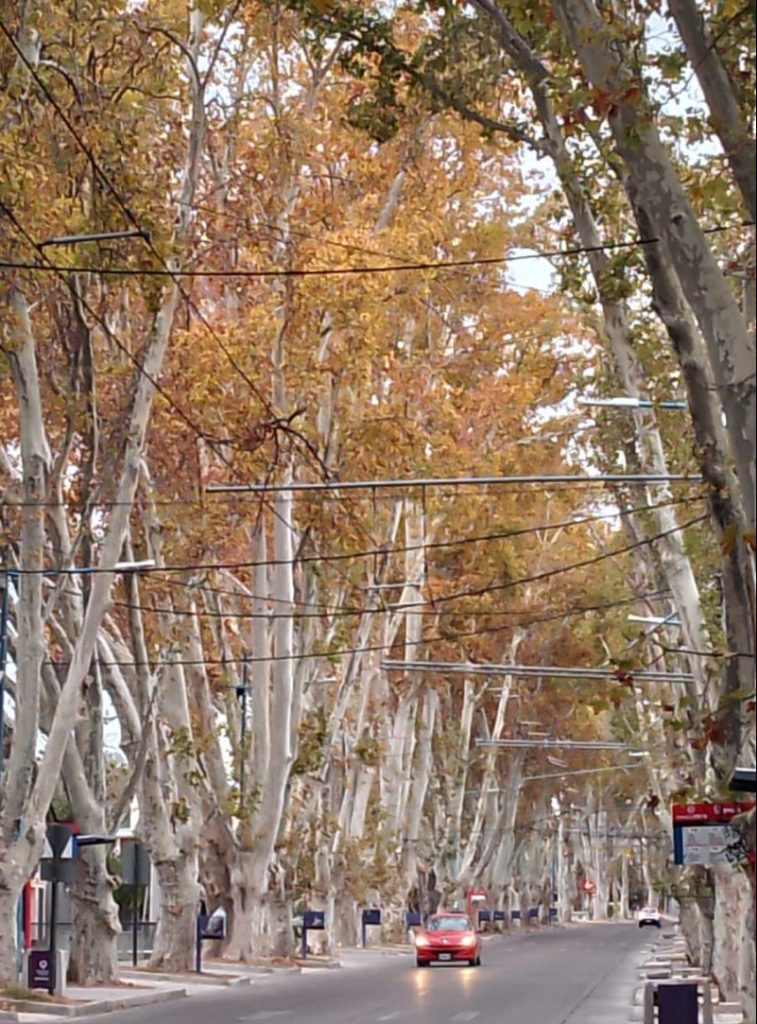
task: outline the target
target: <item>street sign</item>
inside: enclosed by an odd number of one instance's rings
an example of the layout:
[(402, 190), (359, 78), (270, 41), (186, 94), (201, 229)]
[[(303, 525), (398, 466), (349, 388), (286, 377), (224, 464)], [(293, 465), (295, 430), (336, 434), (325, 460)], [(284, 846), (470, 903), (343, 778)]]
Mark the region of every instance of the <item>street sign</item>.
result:
[(696, 983), (660, 983), (657, 988), (656, 997), (659, 1024), (696, 1024), (699, 1019), (698, 988)]
[(49, 951), (43, 950), (31, 950), (28, 954), (28, 987), (31, 989), (39, 989), (50, 990), (51, 973), (52, 955)]
[(326, 926), (325, 915), (325, 911), (305, 910), (303, 914), (301, 953), (303, 959), (305, 959), (308, 951), (307, 938), (307, 934), (309, 930), (325, 930)]
[(150, 881), (150, 860), (146, 848), (137, 840), (123, 843), (122, 856), (122, 883), (128, 885), (148, 885)]
[(74, 860), (63, 860), (54, 859), (52, 860), (45, 860), (40, 863), (40, 876), (41, 880), (49, 882), (59, 882), (65, 885), (70, 885), (77, 881), (80, 876), (80, 864)]
[(722, 803), (699, 802), (686, 804), (675, 804), (672, 808), (674, 851), (674, 863), (685, 866), (698, 865), (711, 865), (719, 863), (741, 863), (747, 859), (747, 851), (742, 837), (729, 824), (736, 815), (746, 812), (756, 805), (752, 802), (729, 801)]
[(78, 878), (76, 860), (78, 853), (76, 845), (76, 834), (78, 826), (71, 824), (52, 823), (47, 825), (45, 840), (40, 867), (40, 875), (42, 880), (54, 883), (72, 884)]
[(202, 941), (207, 940), (225, 940), (227, 932), (227, 920), (225, 908), (220, 907), (210, 915), (203, 913), (197, 914), (196, 925), (195, 948), (195, 969), (198, 974), (202, 972)]
[(62, 824), (48, 824), (46, 831), (45, 847), (43, 853), (43, 859), (72, 860), (76, 857), (75, 841), (74, 837), (76, 829), (70, 825)]
[(708, 822), (727, 823), (736, 815), (747, 812), (755, 806), (755, 801), (727, 801), (722, 803), (706, 802), (701, 802), (685, 804), (673, 804), (672, 809), (672, 816), (674, 825), (688, 825)]
[(757, 792), (757, 771), (753, 768), (736, 768), (729, 783), (729, 787), (732, 791), (736, 791), (753, 793)]
[(303, 928), (309, 930), (325, 930), (325, 912), (321, 911), (305, 910), (303, 916)]
[(364, 949), (367, 944), (367, 926), (380, 926), (382, 922), (382, 914), (380, 908), (363, 908), (361, 920), (362, 942)]

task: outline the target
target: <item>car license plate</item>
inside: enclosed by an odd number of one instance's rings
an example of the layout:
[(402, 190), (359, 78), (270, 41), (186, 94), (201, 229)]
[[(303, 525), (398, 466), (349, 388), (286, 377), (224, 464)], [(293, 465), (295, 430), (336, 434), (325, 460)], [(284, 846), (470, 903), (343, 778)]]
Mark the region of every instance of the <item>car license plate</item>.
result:
[(452, 956), (451, 953), (440, 953), (439, 956), (439, 960), (442, 961), (446, 961), (451, 960)]

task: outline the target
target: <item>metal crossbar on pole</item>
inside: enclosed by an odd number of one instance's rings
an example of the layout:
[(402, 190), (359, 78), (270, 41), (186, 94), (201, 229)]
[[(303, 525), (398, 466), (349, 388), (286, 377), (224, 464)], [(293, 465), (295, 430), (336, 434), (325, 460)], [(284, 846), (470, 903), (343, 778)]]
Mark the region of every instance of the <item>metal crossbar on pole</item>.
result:
[(639, 486), (677, 482), (701, 483), (703, 478), (697, 474), (603, 474), (595, 476), (582, 475), (510, 476), (461, 477), (446, 478), (436, 477), (412, 479), (389, 479), (305, 482), (246, 484), (224, 484), (205, 487), (205, 493), (234, 493), (238, 492), (267, 493), (286, 491), (331, 491), (365, 489), (453, 487), (474, 486), (542, 484), (621, 484)]
[(625, 770), (637, 769), (641, 767), (649, 767), (643, 759), (625, 764), (606, 766), (595, 768), (571, 770), (560, 772), (531, 775), (523, 777), (523, 782), (550, 779), (560, 779), (570, 776), (584, 775), (607, 772), (609, 771), (614, 772)]
[(475, 747), (518, 748), (547, 748), (601, 750), (605, 749), (612, 750), (629, 750), (636, 749), (631, 746), (620, 742), (579, 740), (549, 739), (503, 739), (489, 740), (478, 737), (475, 741)]
[[(635, 769), (642, 767), (649, 767), (645, 761), (635, 761), (624, 764), (605, 766), (586, 769), (568, 770), (552, 773), (539, 774), (524, 776), (522, 780), (524, 784), (530, 781), (553, 779), (563, 779), (567, 777), (579, 776), (598, 773), (623, 771)], [(471, 789), (465, 790), (465, 794), (492, 795), (507, 792), (505, 787), (490, 787), (486, 789)]]
[[(612, 678), (616, 671), (614, 667), (584, 667), (483, 663), (446, 662), (438, 661), (412, 661), (385, 659), (382, 663), (383, 669), (441, 673), (459, 673), (469, 675), (538, 677), (602, 679)], [(630, 673), (635, 681), (670, 682), (683, 683), (693, 681), (693, 676), (689, 673), (648, 670), (638, 670)]]

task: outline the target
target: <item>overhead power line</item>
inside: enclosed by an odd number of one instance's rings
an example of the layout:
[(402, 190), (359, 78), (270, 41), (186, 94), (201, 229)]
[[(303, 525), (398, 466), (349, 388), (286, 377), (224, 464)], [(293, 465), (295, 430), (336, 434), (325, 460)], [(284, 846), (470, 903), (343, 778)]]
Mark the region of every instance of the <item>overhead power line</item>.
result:
[(703, 478), (698, 474), (601, 474), (595, 475), (552, 474), (542, 475), (408, 478), (340, 481), (336, 480), (305, 482), (294, 481), (287, 484), (227, 484), (205, 487), (205, 493), (233, 493), (240, 492), (261, 493), (313, 491), (397, 489), (476, 486), (492, 486), (533, 484), (576, 485), (611, 484), (641, 486), (679, 482), (701, 483)]
[[(101, 328), (106, 336), (150, 384), (191, 431), (198, 437), (214, 447), (216, 453), (230, 470), (231, 465), (222, 452), (216, 449), (214, 439), (199, 427), (158, 381), (146, 371), (140, 361), (112, 330), (103, 317), (99, 315), (84, 297), (77, 292), (71, 280), (61, 271), (56, 271), (57, 275), (74, 298)], [(0, 198), (0, 209), (15, 228), (18, 234), (46, 260), (46, 255), (11, 209)]]
[(588, 567), (618, 556), (647, 546), (708, 519), (708, 515), (704, 514), (656, 534), (583, 560), (544, 571), (525, 577), (480, 588), (474, 588), (445, 595), (437, 596), (428, 601), (403, 602), (402, 608), (419, 607), (425, 605), (437, 606), (457, 599), (463, 596), (479, 596), (484, 594), (503, 591), (519, 586), (552, 578), (566, 572)]
[[(646, 246), (659, 243), (662, 239), (655, 237), (650, 239), (639, 238), (605, 243), (593, 246), (580, 246), (536, 252), (522, 253), (499, 257), (477, 257), (432, 261), (413, 261), (389, 264), (316, 268), (270, 268), (218, 270), (210, 269), (178, 270), (150, 268), (106, 267), (90, 265), (61, 266), (57, 269), (98, 274), (104, 276), (243, 279), (248, 278), (298, 278), (382, 274), (397, 272), (417, 272), (429, 270), (451, 270), (470, 267), (499, 265), (537, 259), (553, 259)], [(50, 271), (51, 266), (24, 263), (4, 258), (0, 260), (0, 266), (35, 271)], [(704, 229), (707, 234), (719, 233), (739, 227), (752, 227), (752, 222), (741, 222), (737, 225), (719, 225)], [(129, 214), (129, 219), (134, 223), (133, 215)]]
[[(504, 626), (480, 627), (480, 633), (495, 632), (514, 627), (528, 626), (568, 618), (587, 613), (610, 610), (669, 593), (668, 589), (650, 594), (630, 597), (592, 605), (575, 606), (547, 612), (536, 617), (527, 609), (488, 609), (483, 611), (479, 608), (442, 610), (422, 609), (415, 613), (423, 617), (438, 620), (440, 616), (480, 615), (484, 618), (526, 616), (526, 620), (518, 619)], [(116, 600), (111, 602), (114, 607), (121, 607), (165, 616), (207, 618), (224, 620), (256, 620), (273, 621), (279, 619), (323, 619), (327, 613), (323, 611), (313, 612), (256, 612), (218, 611), (206, 609), (179, 609)], [(365, 615), (381, 615), (394, 610), (386, 607), (365, 607), (331, 606), (327, 615), (333, 618), (358, 617)]]
[[(704, 514), (660, 533), (581, 561), (564, 565), (532, 575), (486, 586), (457, 591), (450, 594), (435, 596), (433, 600), (425, 600), (404, 602), (399, 606), (395, 606), (393, 610), (428, 607), (436, 607), (464, 597), (481, 596), (485, 594), (499, 592), (529, 583), (536, 582), (578, 569), (587, 567), (649, 545), (663, 538), (706, 520), (708, 516)], [(284, 599), (278, 599), (273, 596), (255, 595), (260, 599), (283, 604), (290, 608), (297, 606), (318, 608), (323, 606), (316, 603)], [(14, 573), (32, 575), (49, 575), (52, 570), (24, 569), (14, 569)], [(78, 570), (65, 569), (59, 572), (71, 574)], [(145, 574), (156, 570), (144, 569)], [(486, 614), (486, 609), (481, 609), (480, 614)]]
[[(269, 559), (256, 561), (202, 562), (159, 566), (154, 564), (143, 567), (143, 571), (154, 571), (159, 573), (182, 572), (231, 571), (265, 566), (272, 567), (283, 565), (316, 564), (359, 559), (376, 558), (419, 551), (442, 550), (476, 544), (511, 539), (538, 533), (545, 533), (641, 512), (652, 511), (681, 504), (689, 505), (698, 500), (705, 500), (701, 498), (685, 498), (637, 506), (617, 511), (607, 511), (550, 523), (543, 523), (511, 530), (497, 531), (449, 540), (396, 546), (386, 545), (345, 552), (321, 553), (297, 556), (291, 559)], [(31, 571), (42, 576), (64, 571), (71, 575), (83, 572), (98, 572), (98, 567), (84, 568), (72, 567), (68, 570), (46, 569), (36, 569)], [(0, 506), (17, 507), (16, 503), (0, 501)], [(227, 593), (239, 595), (234, 590)], [(399, 584), (387, 584), (387, 586), (399, 586)]]
[[(168, 660), (164, 659), (156, 659), (151, 662), (113, 661), (114, 665), (127, 666), (169, 664), (178, 665), (229, 665), (247, 663), (272, 663), (286, 661), (332, 660), (337, 657), (393, 650), (398, 644), (394, 643), (377, 644), (311, 651), (284, 655), (252, 656), (243, 655), (236, 657)], [(504, 631), (520, 623), (509, 623), (504, 625), (474, 628), (469, 630), (459, 631), (446, 630), (438, 635), (424, 637), (419, 642), (426, 646), (439, 643), (449, 643)], [(567, 613), (559, 617), (568, 617)], [(102, 660), (100, 664), (108, 664)], [(485, 610), (480, 613), (485, 615)]]
[[(150, 251), (161, 266), (160, 270), (150, 271), (150, 276), (160, 276), (172, 279), (187, 306), (199, 320), (231, 366), (262, 406), (270, 420), (266, 426), (273, 430), (280, 429), (290, 437), (296, 439), (310, 455), (317, 454), (306, 438), (291, 426), (291, 419), (277, 417), (270, 403), (244, 369), (181, 283), (181, 272), (169, 266), (146, 230), (120, 194), (108, 175), (101, 167), (94, 152), (83, 139), (71, 120), (52, 94), (4, 22), (0, 18), (0, 30), (6, 37), (36, 83), (48, 103), (53, 109), (89, 162), (98, 179), (119, 207), (128, 221), (139, 235), (144, 238)], [(66, 274), (76, 271), (75, 267), (61, 268), (45, 259), (42, 269), (51, 269), (55, 272)], [(44, 251), (34, 242), (34, 248), (44, 256)]]

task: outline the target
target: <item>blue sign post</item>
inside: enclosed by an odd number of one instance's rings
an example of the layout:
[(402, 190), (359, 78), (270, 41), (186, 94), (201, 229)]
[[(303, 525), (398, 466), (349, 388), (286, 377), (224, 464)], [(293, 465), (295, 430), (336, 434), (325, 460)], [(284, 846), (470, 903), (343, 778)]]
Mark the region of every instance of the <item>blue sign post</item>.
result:
[(367, 945), (367, 926), (379, 926), (382, 922), (381, 910), (378, 908), (368, 908), (363, 910), (362, 915), (362, 944), (364, 949)]
[(198, 974), (202, 972), (202, 941), (207, 940), (222, 940), (226, 938), (226, 912), (221, 908), (209, 916), (202, 913), (197, 916), (196, 935), (196, 948), (195, 969)]
[(479, 910), (478, 915), (478, 919), (479, 925), (492, 922), (492, 916), (491, 911), (483, 909), (485, 910)]
[(325, 930), (326, 925), (325, 920), (325, 912), (319, 911), (305, 910), (303, 916), (301, 954), (304, 960), (307, 956), (307, 934), (308, 930)]
[(669, 984), (660, 983), (657, 988), (658, 1024), (696, 1024), (699, 1018), (698, 987), (697, 983), (687, 983)]

